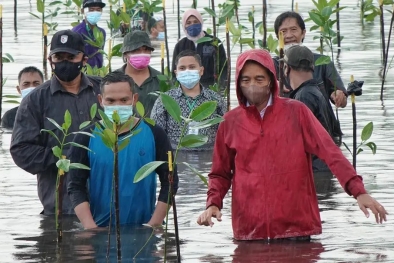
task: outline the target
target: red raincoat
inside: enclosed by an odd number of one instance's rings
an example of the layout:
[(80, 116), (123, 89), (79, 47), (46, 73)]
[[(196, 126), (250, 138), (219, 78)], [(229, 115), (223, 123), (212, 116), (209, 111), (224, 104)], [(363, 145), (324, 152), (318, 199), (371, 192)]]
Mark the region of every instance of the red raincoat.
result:
[(347, 193), (355, 197), (366, 192), (361, 177), (357, 176), (356, 172), (326, 131), (308, 108), (303, 103), (290, 99), (278, 97), (278, 84), (276, 80), (272, 88), (273, 104), (267, 107), (263, 120), (255, 106), (246, 107), (244, 97), (238, 83), (240, 73), (246, 61), (251, 60), (255, 61), (262, 65), (275, 75), (275, 68), (269, 53), (262, 50), (250, 50), (241, 54), (237, 60), (236, 75), (236, 91), (240, 106), (230, 111), (224, 116), (225, 121), (220, 124), (217, 134), (214, 151), (212, 167), (209, 177), (209, 185), (207, 203), (207, 207), (214, 205), (222, 209), (222, 200), (232, 185), (232, 223), (235, 240), (250, 240), (295, 237), (321, 234), (322, 230), (317, 198), (314, 185), (311, 161), (311, 154), (315, 154), (327, 164)]

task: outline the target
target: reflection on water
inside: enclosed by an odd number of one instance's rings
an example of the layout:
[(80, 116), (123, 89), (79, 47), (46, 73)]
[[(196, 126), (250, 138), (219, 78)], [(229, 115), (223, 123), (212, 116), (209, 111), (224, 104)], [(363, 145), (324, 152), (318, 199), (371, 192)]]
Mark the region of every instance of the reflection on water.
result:
[[(198, 216), (205, 207), (206, 188), (199, 178), (180, 163), (180, 187), (177, 196), (182, 262), (212, 262), (216, 263), (241, 262), (276, 262), (280, 263), (315, 262), (323, 263), (342, 262), (394, 262), (394, 228), (392, 214), (384, 225), (376, 225), (372, 218), (367, 219), (359, 209), (356, 202), (344, 192), (335, 178), (328, 174), (315, 174), (315, 182), (323, 224), (323, 235), (313, 237), (312, 242), (276, 242), (268, 244), (263, 242), (237, 242), (232, 239), (231, 222), (231, 191), (225, 196), (222, 221), (211, 228), (198, 226), (196, 222)], [(56, 254), (56, 235), (54, 219), (38, 215), (42, 209), (37, 197), (36, 178), (15, 166), (9, 153), (11, 133), (5, 130), (0, 136), (0, 262), (106, 262), (107, 232), (83, 231), (75, 216), (64, 219), (64, 237), (60, 252)], [(379, 101), (380, 89), (380, 52), (379, 23), (365, 25), (363, 30), (359, 21), (359, 11), (354, 0), (341, 0), (341, 6), (350, 6), (341, 12), (341, 35), (345, 37), (342, 43), (342, 53), (335, 59), (345, 84), (353, 73), (357, 80), (365, 80), (363, 96), (357, 98), (357, 116), (360, 130), (369, 121), (374, 121), (374, 132), (372, 139), (378, 146), (377, 154), (373, 156), (366, 150), (358, 156), (358, 171), (362, 176), (367, 189), (375, 197), (393, 214), (394, 208), (394, 182), (393, 173), (394, 149), (393, 80), (392, 69), (388, 75), (384, 105)], [(24, 66), (32, 65), (42, 68), (41, 55), (41, 26), (38, 20), (30, 16), (27, 12), (35, 12), (35, 1), (18, 3), (18, 37), (13, 36), (13, 0), (1, 1), (4, 6), (3, 30), (3, 52), (12, 54), (16, 62), (4, 65), (4, 76), (8, 78), (4, 94), (16, 94), (17, 74)], [(151, 230), (140, 226), (122, 228), (122, 252), (125, 262), (130, 262), (151, 235)], [(136, 262), (163, 262), (164, 248), (164, 234), (157, 231), (138, 256)], [(209, 172), (212, 157), (210, 152), (190, 153), (181, 152), (178, 162), (188, 162), (205, 175)], [(352, 127), (350, 99), (347, 108), (338, 110), (344, 134), (343, 141), (351, 145)], [(167, 6), (169, 41), (169, 49), (171, 53), (177, 39), (176, 13), (170, 0)], [(279, 13), (289, 10), (292, 1), (268, 1), (268, 28), (272, 28), (274, 20)], [(253, 3), (256, 7), (255, 21), (261, 21), (261, 1), (251, 0), (240, 7), (240, 22), (250, 28), (247, 15)], [(169, 237), (169, 262), (173, 262), (176, 254), (172, 218), (170, 214)], [(312, 49), (319, 47), (319, 41), (312, 40), (316, 34), (308, 31), (312, 25), (308, 21), (307, 26), (306, 45)], [(299, 9), (304, 18), (313, 6), (310, 0), (299, 0)], [(67, 29), (74, 18), (61, 16), (58, 29)], [(153, 67), (160, 69), (160, 49), (157, 48), (152, 59)], [(115, 262), (116, 244), (113, 234), (111, 240), (111, 262)], [(234, 65), (240, 49), (236, 46), (231, 53), (234, 74)], [(123, 63), (120, 58), (113, 58), (113, 68), (118, 68)], [(191, 6), (191, 1), (181, 1), (182, 11)], [(232, 89), (231, 96), (232, 107), (237, 105), (235, 93)], [(202, 0), (197, 3), (200, 7), (209, 6), (208, 0)], [(7, 103), (3, 105), (3, 112), (15, 106)], [(207, 19), (205, 25), (211, 28), (211, 20)], [(223, 41), (224, 28), (219, 33)], [(116, 44), (121, 43), (123, 39), (116, 39)], [(344, 149), (345, 156), (352, 158)], [(108, 14), (104, 14), (103, 19), (108, 19)]]

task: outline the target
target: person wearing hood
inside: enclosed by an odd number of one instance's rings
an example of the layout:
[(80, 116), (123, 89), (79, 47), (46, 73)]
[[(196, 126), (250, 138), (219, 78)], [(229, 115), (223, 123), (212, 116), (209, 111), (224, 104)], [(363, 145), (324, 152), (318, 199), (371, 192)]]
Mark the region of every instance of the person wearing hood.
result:
[[(227, 60), (224, 48), (220, 40), (218, 49), (219, 53), (217, 57), (216, 48), (210, 40), (202, 43), (195, 43), (203, 37), (207, 37), (213, 39), (213, 36), (206, 33), (203, 29), (203, 20), (201, 14), (195, 9), (189, 9), (183, 14), (182, 21), (183, 30), (186, 36), (177, 43), (174, 48), (172, 64), (172, 73), (173, 79), (176, 79), (176, 74), (175, 72), (176, 68), (175, 61), (178, 55), (181, 51), (188, 50), (196, 51), (199, 56), (201, 57), (204, 69), (205, 69), (200, 81), (203, 86), (208, 88), (216, 83), (218, 77), (220, 76), (219, 83), (219, 87), (222, 91), (226, 87), (227, 73)], [(219, 63), (217, 63), (217, 58), (219, 58)], [(216, 68), (218, 64), (220, 68)]]
[(150, 66), (151, 54), (154, 49), (151, 43), (149, 36), (145, 31), (136, 30), (127, 34), (124, 38), (123, 46), (121, 50), (125, 64), (121, 68), (117, 70), (130, 76), (134, 80), (136, 87), (136, 91), (139, 96), (139, 100), (144, 106), (147, 116), (149, 116), (157, 97), (156, 95), (150, 93), (160, 90), (158, 75), (162, 75), (160, 72)]
[[(85, 49), (85, 54), (89, 57), (87, 62), (93, 69), (96, 65), (99, 68), (103, 67), (103, 54), (99, 52), (100, 48), (103, 51), (106, 39), (106, 34), (105, 30), (97, 25), (102, 15), (102, 10), (106, 5), (100, 0), (83, 0), (83, 7), (82, 11), (81, 11), (85, 18), (81, 23), (73, 28), (72, 31), (76, 32), (82, 35), (85, 41)], [(92, 45), (86, 42), (88, 40), (96, 41), (94, 36), (93, 31), (96, 27), (102, 32), (103, 36), (103, 45), (99, 48)]]
[(240, 54), (236, 63), (236, 92), (240, 106), (226, 113), (217, 133), (213, 155), (212, 167), (209, 175), (206, 209), (198, 218), (197, 223), (201, 225), (213, 226), (212, 216), (221, 222), (222, 218), (223, 199), (232, 186), (232, 223), (234, 238), (238, 240), (256, 240), (283, 239), (310, 240), (310, 235), (318, 235), (322, 233), (322, 228), (311, 163), (311, 154), (316, 155), (326, 163), (335, 175), (345, 192), (355, 198), (361, 210), (369, 217), (368, 208), (374, 213), (376, 221), (381, 223), (387, 220), (385, 208), (368, 194), (364, 187), (361, 176), (358, 176), (353, 167), (335, 144), (330, 136), (308, 108), (302, 103), (296, 100), (279, 97), (275, 66), (268, 51), (252, 49)]
[[(44, 82), (44, 77), (42, 72), (37, 68), (33, 66), (23, 68), (18, 75), (18, 81), (19, 85), (15, 87), (20, 95), (21, 93), (21, 98), (23, 99), (33, 90)], [(3, 117), (1, 119), (1, 127), (9, 129), (13, 129), (14, 124), (17, 111), (20, 107), (18, 106), (11, 109), (4, 113)]]

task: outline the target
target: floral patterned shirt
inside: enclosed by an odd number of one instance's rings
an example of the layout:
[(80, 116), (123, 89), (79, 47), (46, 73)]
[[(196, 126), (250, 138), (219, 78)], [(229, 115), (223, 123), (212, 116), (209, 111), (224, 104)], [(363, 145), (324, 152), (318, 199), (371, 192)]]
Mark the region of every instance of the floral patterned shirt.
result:
[[(183, 117), (187, 118), (194, 109), (203, 103), (209, 101), (217, 101), (217, 108), (210, 118), (219, 117), (223, 116), (227, 109), (224, 99), (217, 93), (201, 86), (201, 93), (194, 98), (185, 95), (180, 87), (167, 91), (166, 94), (173, 98), (179, 105)], [(165, 108), (159, 96), (155, 103), (152, 110), (151, 117), (155, 122), (165, 130), (169, 138), (174, 149), (177, 147), (181, 133), (181, 128), (184, 124), (183, 120), (180, 126), (170, 115)], [(219, 124), (214, 125), (210, 127), (201, 129), (193, 129), (191, 122), (185, 134), (196, 134), (208, 136), (208, 141), (206, 144), (196, 148), (183, 148), (183, 150), (212, 150), (214, 145), (216, 135)]]

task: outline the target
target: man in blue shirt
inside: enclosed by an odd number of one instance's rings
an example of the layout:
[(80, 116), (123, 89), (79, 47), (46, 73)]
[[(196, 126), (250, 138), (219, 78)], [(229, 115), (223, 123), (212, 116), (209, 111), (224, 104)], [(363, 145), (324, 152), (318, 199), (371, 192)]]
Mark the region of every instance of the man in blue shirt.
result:
[[(131, 137), (128, 145), (119, 152), (119, 197), (120, 225), (148, 223), (151, 227), (161, 225), (166, 215), (168, 195), (169, 195), (168, 164), (166, 163), (160, 166), (149, 176), (137, 183), (132, 183), (136, 172), (144, 165), (153, 161), (167, 161), (168, 157), (167, 153), (172, 150), (169, 140), (164, 130), (158, 126), (153, 126), (133, 116), (133, 107), (138, 99), (133, 79), (121, 72), (112, 72), (102, 79), (101, 86), (101, 94), (99, 100), (107, 116), (111, 119), (115, 109), (119, 114), (122, 123), (134, 117), (136, 128), (139, 132)], [(69, 177), (68, 192), (76, 214), (86, 229), (108, 226), (110, 215), (114, 215), (114, 208), (111, 204), (113, 173), (113, 153), (103, 142), (100, 136), (91, 137), (82, 134), (76, 136), (74, 142), (90, 148), (93, 152), (77, 147), (71, 147), (69, 154), (72, 163), (81, 163), (89, 166), (92, 170), (71, 170), (68, 175)], [(159, 176), (161, 187), (156, 208), (156, 172)], [(176, 193), (178, 186), (178, 176), (175, 168), (174, 177), (174, 190)], [(130, 130), (121, 131), (120, 140), (129, 134)], [(97, 130), (96, 126), (91, 126), (86, 130)]]
[(103, 67), (103, 55), (99, 51), (100, 49), (104, 49), (104, 46), (106, 38), (106, 33), (104, 29), (97, 26), (98, 21), (101, 19), (102, 11), (106, 4), (99, 0), (83, 0), (83, 8), (82, 12), (85, 16), (85, 19), (78, 25), (71, 30), (82, 35), (85, 40), (91, 39), (91, 40), (95, 41), (95, 36), (94, 38), (93, 31), (96, 26), (102, 33), (104, 38), (102, 47), (98, 48), (89, 44), (85, 41), (85, 53), (88, 57), (88, 63), (92, 68), (96, 66), (99, 68)]

